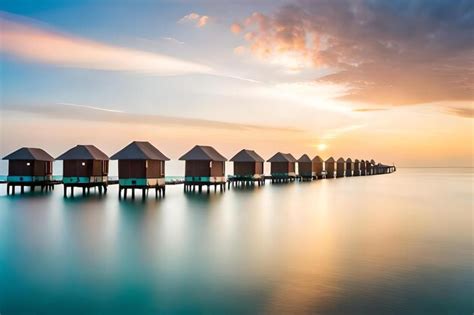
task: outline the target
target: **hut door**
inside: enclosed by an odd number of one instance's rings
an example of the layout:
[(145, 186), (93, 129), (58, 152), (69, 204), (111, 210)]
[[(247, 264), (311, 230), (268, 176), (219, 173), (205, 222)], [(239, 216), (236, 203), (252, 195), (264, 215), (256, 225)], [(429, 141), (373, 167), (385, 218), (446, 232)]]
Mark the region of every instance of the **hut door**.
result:
[(52, 162), (45, 162), (45, 173), (46, 175), (50, 175), (52, 172)]

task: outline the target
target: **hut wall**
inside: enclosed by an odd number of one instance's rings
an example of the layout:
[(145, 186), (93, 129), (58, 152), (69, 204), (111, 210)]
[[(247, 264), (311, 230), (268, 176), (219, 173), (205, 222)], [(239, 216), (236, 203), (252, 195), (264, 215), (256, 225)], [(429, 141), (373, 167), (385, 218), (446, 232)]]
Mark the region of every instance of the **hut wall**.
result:
[(346, 162), (346, 169), (345, 167), (346, 176), (352, 176), (353, 167), (353, 163), (351, 162)]
[(88, 160), (65, 160), (63, 163), (63, 176), (68, 177), (79, 177), (102, 176), (106, 176), (108, 173), (108, 161)]
[(146, 167), (146, 177), (149, 178), (161, 178), (165, 176), (165, 161), (153, 160), (148, 160), (148, 167)]
[(185, 164), (185, 176), (195, 176), (208, 177), (211, 175), (210, 168), (210, 161), (186, 161)]
[(330, 178), (333, 177), (334, 177), (335, 167), (335, 163), (333, 162), (326, 162), (325, 165), (325, 169), (327, 173), (326, 176)]
[(272, 162), (271, 165), (271, 173), (274, 174), (279, 174), (287, 173), (291, 172), (290, 168), (290, 164), (292, 163), (284, 162)]
[[(8, 164), (8, 172), (9, 176), (33, 176), (33, 169), (34, 171), (33, 165), (33, 161), (21, 160), (10, 160)], [(27, 163), (31, 163), (28, 167)]]
[(234, 175), (241, 176), (250, 176), (256, 174), (256, 168), (259, 163), (251, 162), (234, 162)]
[(337, 163), (336, 172), (336, 176), (344, 176), (345, 170), (345, 162), (343, 163)]
[(314, 161), (316, 162), (312, 162), (312, 166), (315, 173), (316, 171), (316, 174), (321, 174), (323, 170), (323, 164), (322, 162), (318, 162)]
[(288, 165), (288, 169), (290, 173), (294, 173), (295, 171), (295, 164), (297, 164), (293, 162), (289, 162)]
[(220, 177), (225, 176), (225, 167), (224, 162), (214, 161), (212, 161), (211, 174), (212, 177)]
[(255, 165), (255, 174), (259, 175), (263, 175), (264, 171), (264, 166), (263, 162), (256, 162)]
[(354, 174), (354, 176), (359, 176), (361, 172), (360, 171), (360, 162), (356, 161), (358, 162), (354, 162), (353, 168)]
[(306, 175), (311, 176), (312, 174), (313, 169), (312, 164), (311, 162), (299, 162), (298, 164), (299, 174), (302, 175)]

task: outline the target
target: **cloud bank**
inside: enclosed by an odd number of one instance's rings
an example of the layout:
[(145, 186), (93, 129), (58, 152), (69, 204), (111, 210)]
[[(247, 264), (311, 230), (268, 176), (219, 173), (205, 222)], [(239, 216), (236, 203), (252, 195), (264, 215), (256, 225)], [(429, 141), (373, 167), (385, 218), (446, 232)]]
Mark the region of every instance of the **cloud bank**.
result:
[(211, 68), (205, 65), (159, 54), (116, 46), (62, 34), (21, 22), (13, 16), (5, 14), (0, 14), (1, 43), (0, 52), (8, 54), (25, 60), (68, 67), (114, 71), (121, 71), (136, 72), (157, 75), (210, 74), (217, 74)]
[(263, 60), (272, 60), (284, 57), (300, 60), (295, 65), (305, 65), (309, 63), (313, 66), (333, 69), (335, 73), (315, 79), (319, 81), (348, 85), (350, 89), (342, 98), (346, 100), (383, 105), (407, 105), (449, 100), (460, 101), (472, 100), (474, 93), (474, 2), (470, 0), (402, 1), (301, 0), (295, 5), (287, 5), (270, 14), (256, 12), (244, 20), (231, 26), (231, 32), (242, 35), (253, 54)]

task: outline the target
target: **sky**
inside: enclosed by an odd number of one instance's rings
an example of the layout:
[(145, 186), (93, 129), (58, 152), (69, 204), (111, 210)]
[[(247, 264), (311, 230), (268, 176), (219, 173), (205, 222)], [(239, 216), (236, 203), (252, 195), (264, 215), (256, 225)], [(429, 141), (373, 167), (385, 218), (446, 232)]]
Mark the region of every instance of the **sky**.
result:
[(3, 156), (20, 147), (41, 147), (55, 157), (76, 144), (94, 144), (110, 156), (133, 140), (149, 140), (171, 159), (176, 159), (196, 144), (211, 145), (229, 158), (243, 148), (255, 150), (267, 159), (278, 151), (289, 152), (298, 157), (305, 153), (311, 156), (360, 159), (374, 159), (378, 162), (408, 167), (474, 167), (474, 153), (474, 2), (458, 0), (416, 1), (341, 0), (249, 1), (191, 1), (186, 0), (162, 1), (132, 0), (66, 1), (1, 0), (0, 8), (0, 152)]

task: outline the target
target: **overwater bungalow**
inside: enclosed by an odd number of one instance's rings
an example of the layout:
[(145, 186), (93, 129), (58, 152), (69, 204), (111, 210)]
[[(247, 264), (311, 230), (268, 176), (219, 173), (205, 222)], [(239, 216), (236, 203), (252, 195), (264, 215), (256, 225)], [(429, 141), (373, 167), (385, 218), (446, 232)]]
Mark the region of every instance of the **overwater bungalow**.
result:
[(308, 155), (304, 154), (297, 160), (298, 164), (298, 175), (300, 176), (301, 180), (311, 180), (316, 176), (314, 171), (313, 169), (313, 165), (312, 161)]
[(367, 168), (366, 170), (367, 164), (365, 160), (360, 160), (360, 175), (364, 176), (367, 175)]
[(236, 185), (238, 184), (242, 185), (253, 184), (257, 183), (259, 186), (265, 182), (264, 177), (264, 159), (258, 154), (252, 150), (243, 149), (229, 160), (233, 162), (234, 174), (229, 180), (229, 188), (231, 183), (231, 182)]
[(376, 163), (374, 159), (371, 159), (370, 163), (371, 167), (370, 170), (371, 168), (371, 173), (369, 174), (374, 175), (376, 174)]
[(30, 187), (33, 192), (36, 186), (40, 187), (42, 192), (46, 189), (52, 189), (52, 183), (51, 185), (54, 158), (42, 149), (38, 148), (33, 148), (23, 147), (4, 157), (3, 160), (8, 160), (7, 193), (10, 194), (10, 187), (13, 195), (15, 192), (16, 187), (19, 186), (22, 194), (24, 192), (24, 186)]
[(351, 158), (348, 158), (346, 161), (346, 165), (345, 176), (347, 177), (351, 177), (353, 174), (353, 163)]
[(344, 158), (341, 157), (337, 160), (336, 165), (336, 177), (344, 177), (345, 173), (345, 170), (346, 162)]
[(361, 174), (360, 165), (360, 161), (357, 159), (354, 160), (353, 169), (353, 176), (360, 176)]
[(365, 161), (366, 169), (365, 167), (366, 173), (366, 175), (373, 175), (371, 174), (372, 170), (372, 166), (369, 160), (367, 160)]
[(214, 147), (208, 146), (197, 145), (179, 159), (185, 161), (185, 176), (184, 187), (185, 191), (189, 191), (191, 188), (194, 192), (197, 186), (199, 192), (202, 192), (202, 187), (206, 185), (208, 193), (211, 185), (216, 190), (219, 185), (220, 191), (225, 190), (225, 185), (226, 181), (225, 174), (225, 162), (228, 160), (213, 148)]
[(295, 170), (295, 164), (297, 160), (290, 153), (286, 153), (278, 152), (267, 161), (271, 163), (271, 170), (272, 182), (283, 182), (294, 181), (296, 177)]
[(107, 190), (108, 180), (109, 160), (108, 156), (103, 152), (93, 145), (77, 145), (56, 158), (56, 160), (63, 160), (63, 176), (64, 196), (67, 197), (67, 188), (70, 188), (71, 196), (74, 196), (74, 188), (77, 187), (82, 188), (83, 195), (90, 193), (90, 188), (98, 188), (100, 194), (102, 194), (102, 189), (106, 194)]
[(165, 162), (170, 160), (154, 146), (151, 143), (143, 141), (134, 141), (118, 152), (111, 157), (112, 160), (118, 160), (119, 190), (119, 199), (124, 191), (124, 196), (126, 199), (128, 190), (131, 189), (133, 199), (135, 196), (135, 189), (142, 190), (142, 198), (145, 198), (150, 188), (155, 190), (155, 197), (161, 196), (165, 196)]
[(323, 178), (324, 163), (323, 159), (319, 156), (315, 156), (312, 161), (313, 165), (313, 171), (315, 174), (315, 178), (319, 179)]
[(331, 157), (325, 161), (325, 164), (326, 178), (334, 178), (335, 176), (335, 159), (332, 157)]

